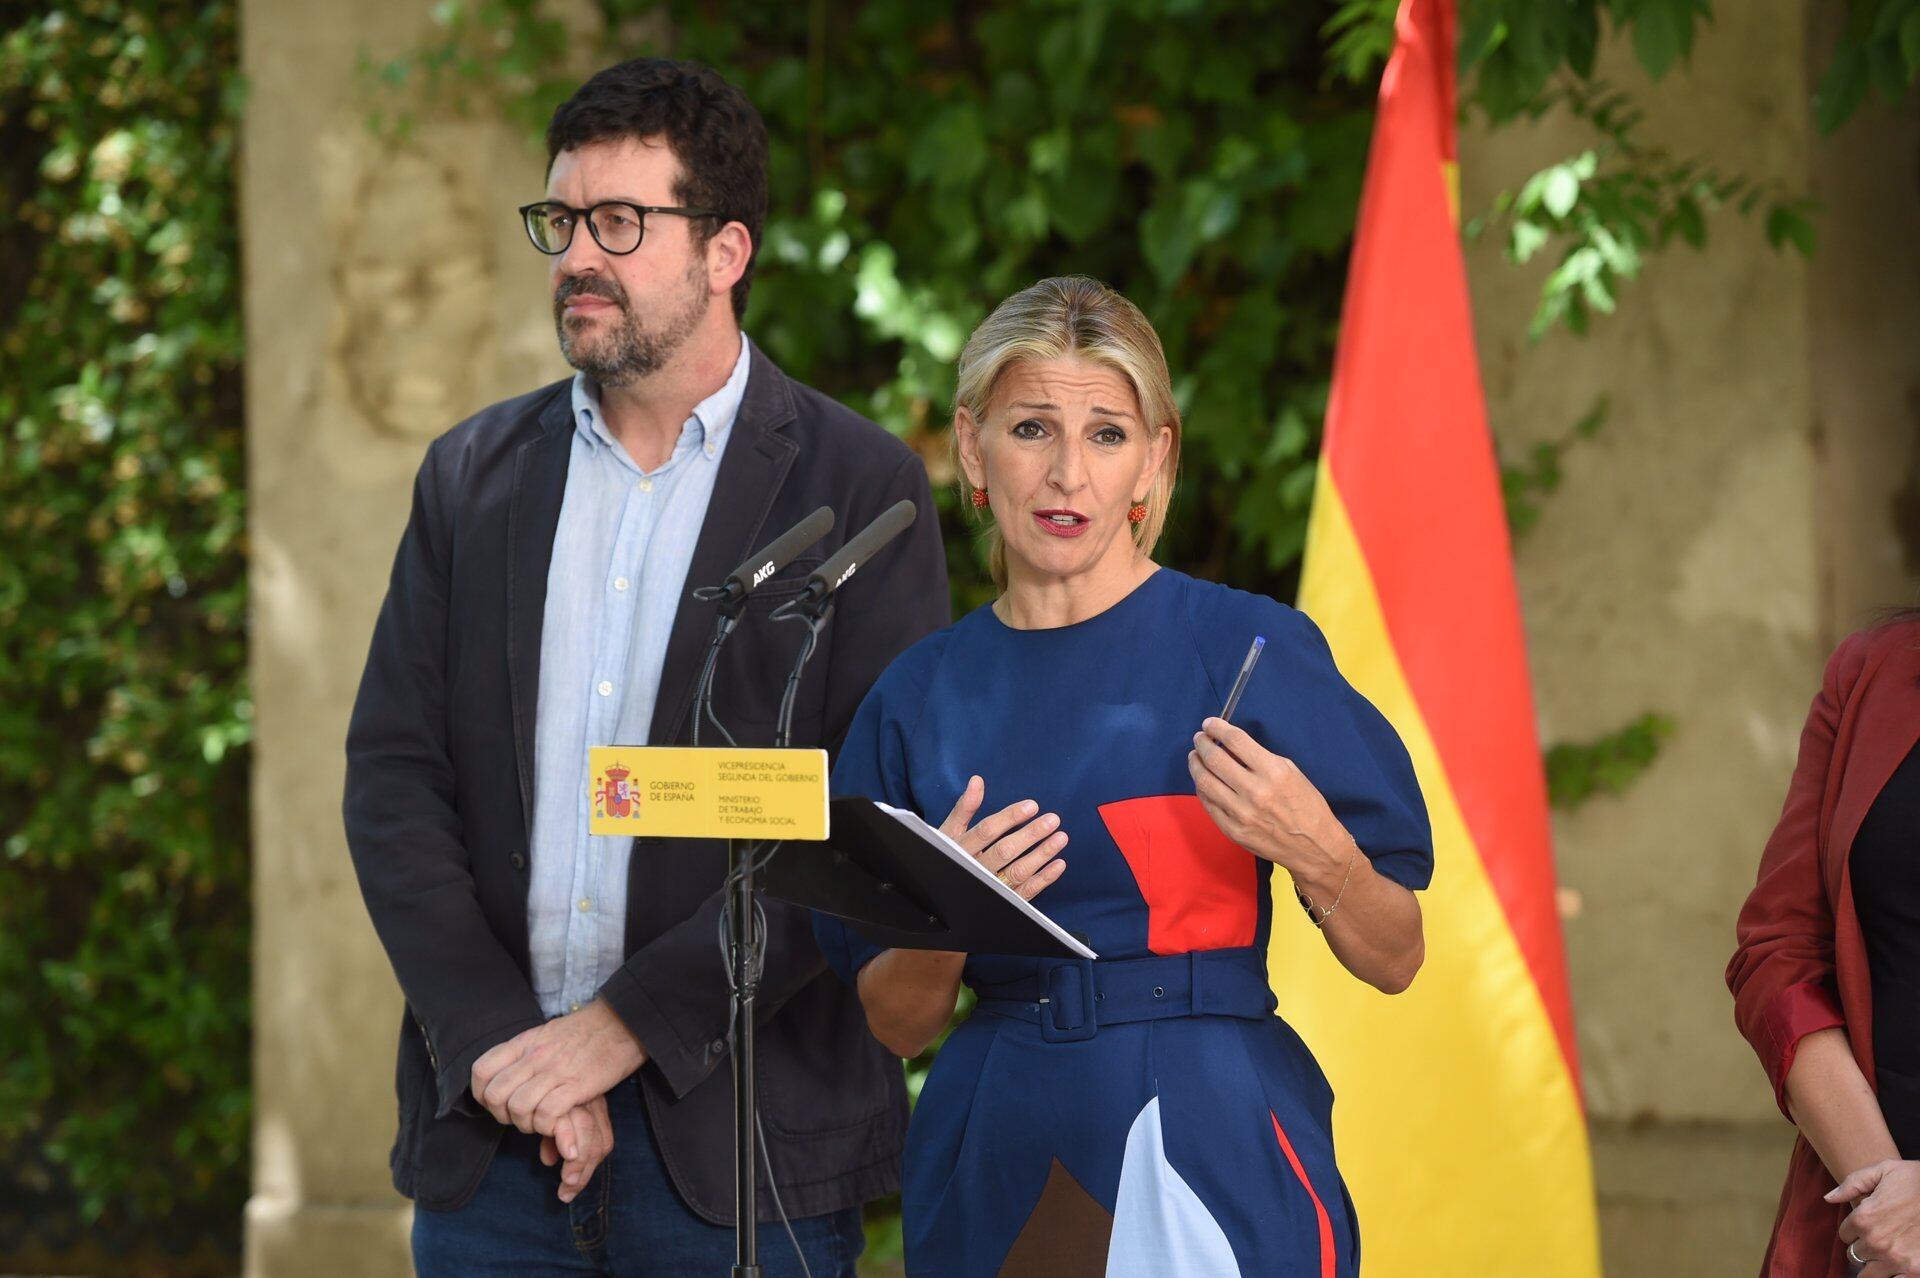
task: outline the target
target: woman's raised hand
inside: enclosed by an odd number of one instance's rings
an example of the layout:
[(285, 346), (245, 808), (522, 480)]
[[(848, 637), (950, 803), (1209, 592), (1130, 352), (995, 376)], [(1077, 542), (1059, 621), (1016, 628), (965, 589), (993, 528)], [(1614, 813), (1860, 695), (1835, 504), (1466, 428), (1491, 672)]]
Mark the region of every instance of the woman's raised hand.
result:
[(1290, 759), (1267, 750), (1242, 729), (1221, 719), (1209, 717), (1197, 734), (1187, 760), (1199, 800), (1218, 828), (1235, 843), (1299, 876), (1337, 870), (1346, 864), (1354, 846), (1320, 792)]
[(1069, 840), (1055, 813), (1039, 814), (1039, 805), (1030, 799), (1015, 803), (974, 823), (973, 819), (984, 799), (984, 781), (977, 775), (971, 777), (940, 829), (1021, 896), (1029, 900), (1058, 878), (1067, 864), (1058, 856)]

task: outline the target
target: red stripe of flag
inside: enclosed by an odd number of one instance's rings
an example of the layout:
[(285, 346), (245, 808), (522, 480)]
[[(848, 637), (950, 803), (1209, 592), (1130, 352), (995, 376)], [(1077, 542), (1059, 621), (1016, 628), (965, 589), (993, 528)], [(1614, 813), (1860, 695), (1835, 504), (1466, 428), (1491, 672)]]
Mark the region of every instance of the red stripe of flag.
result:
[(1576, 1080), (1577, 1053), (1555, 892), (1547, 802), (1500, 479), (1483, 406), (1464, 266), (1445, 173), (1455, 145), (1452, 0), (1407, 0), (1399, 15), (1399, 38), (1409, 55), (1396, 58), (1388, 73), (1404, 80), (1384, 87), (1352, 262), (1325, 446), (1326, 457), (1375, 583), (1391, 639), (1485, 866)]

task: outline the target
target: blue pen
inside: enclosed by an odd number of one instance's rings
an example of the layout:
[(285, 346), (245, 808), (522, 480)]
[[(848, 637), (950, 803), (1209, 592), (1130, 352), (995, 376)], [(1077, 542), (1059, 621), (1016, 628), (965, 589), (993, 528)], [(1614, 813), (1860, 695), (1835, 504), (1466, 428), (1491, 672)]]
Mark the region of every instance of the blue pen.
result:
[(1256, 636), (1253, 641), (1219, 716), (1224, 721), (1230, 721), (1247, 685), (1252, 671), (1264, 647), (1265, 641), (1264, 636)]

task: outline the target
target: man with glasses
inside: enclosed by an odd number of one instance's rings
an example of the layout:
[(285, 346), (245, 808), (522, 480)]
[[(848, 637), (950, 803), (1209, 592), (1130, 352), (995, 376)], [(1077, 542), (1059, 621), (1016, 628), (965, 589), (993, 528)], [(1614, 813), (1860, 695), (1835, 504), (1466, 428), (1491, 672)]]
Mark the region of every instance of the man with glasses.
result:
[[(547, 195), (519, 210), (533, 247), (548, 255), (555, 330), (574, 377), (485, 409), (435, 441), (424, 460), (349, 729), (345, 824), (363, 895), (407, 1001), (396, 1072), (401, 1128), (391, 1157), (396, 1187), (415, 1201), (414, 1259), (422, 1276), (553, 1272), (678, 1275), (726, 1272), (734, 1259), (729, 997), (718, 933), (726, 853), (711, 842), (588, 835), (586, 752), (595, 744), (683, 742), (712, 608), (689, 597), (821, 504), (837, 514), (830, 537), (756, 591), (716, 676), (718, 715), (742, 744), (770, 744), (784, 680), (805, 632), (767, 616), (842, 541), (903, 496), (921, 507), (915, 526), (846, 585), (797, 696), (794, 743), (836, 745), (869, 685), (896, 654), (949, 619), (944, 560), (923, 463), (890, 434), (783, 373), (740, 331), (767, 204), (765, 127), (745, 97), (708, 68), (644, 58), (596, 74), (551, 119)], [(850, 1275), (861, 1246), (860, 1203), (896, 1190), (906, 1107), (899, 1066), (871, 1037), (857, 1002), (824, 968), (803, 912), (766, 899), (766, 959), (756, 1040), (766, 1159), (758, 1202), (766, 1222), (783, 1208), (813, 1276)], [(763, 1225), (759, 1247), (767, 1275), (803, 1272), (779, 1224)]]

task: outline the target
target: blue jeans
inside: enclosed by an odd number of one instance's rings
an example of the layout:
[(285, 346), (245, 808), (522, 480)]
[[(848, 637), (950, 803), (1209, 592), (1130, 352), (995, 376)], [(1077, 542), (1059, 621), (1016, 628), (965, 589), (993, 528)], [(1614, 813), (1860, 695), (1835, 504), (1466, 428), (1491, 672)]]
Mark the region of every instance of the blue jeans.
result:
[[(616, 1147), (571, 1205), (558, 1201), (559, 1168), (541, 1164), (537, 1137), (509, 1130), (473, 1198), (455, 1211), (416, 1210), (411, 1235), (417, 1278), (533, 1278), (538, 1275), (605, 1275), (611, 1278), (727, 1278), (734, 1262), (735, 1242), (732, 1227), (714, 1225), (693, 1214), (673, 1188), (653, 1138), (637, 1085), (629, 1080), (607, 1096)], [(852, 1278), (865, 1241), (858, 1209), (850, 1210), (791, 1221), (814, 1278)], [(766, 1278), (800, 1278), (802, 1271), (785, 1231), (777, 1222), (759, 1226), (758, 1257)]]

